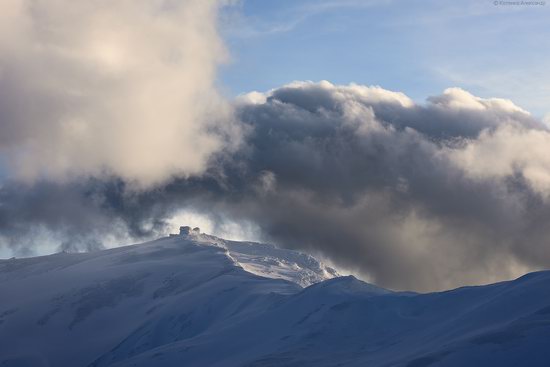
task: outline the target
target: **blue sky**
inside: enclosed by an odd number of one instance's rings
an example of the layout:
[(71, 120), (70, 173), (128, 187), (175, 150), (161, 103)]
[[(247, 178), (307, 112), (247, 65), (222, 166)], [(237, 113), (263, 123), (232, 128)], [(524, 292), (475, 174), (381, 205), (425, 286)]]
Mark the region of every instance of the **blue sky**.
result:
[(401, 91), (420, 102), (450, 86), (461, 86), (479, 96), (508, 98), (541, 118), (549, 112), (550, 80), (550, 5), (506, 5), (489, 0), (476, 1), (364, 0), (353, 1), (263, 0), (244, 0), (223, 12), (221, 30), (231, 56), (230, 62), (221, 69), (221, 83), (228, 94), (235, 95), (253, 90), (263, 91), (296, 80), (328, 80), (334, 83), (356, 83), (381, 86), (388, 89)]

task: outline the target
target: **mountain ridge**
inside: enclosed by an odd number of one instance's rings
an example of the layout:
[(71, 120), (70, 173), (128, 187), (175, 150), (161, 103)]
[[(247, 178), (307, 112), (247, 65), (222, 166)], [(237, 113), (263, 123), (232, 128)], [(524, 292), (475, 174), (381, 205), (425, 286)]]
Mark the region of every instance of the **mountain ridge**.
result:
[[(547, 346), (550, 341), (550, 271), (541, 271), (510, 281), (433, 293), (392, 292), (361, 281), (352, 276), (323, 279), (303, 288), (298, 282), (326, 277), (324, 266), (308, 257), (267, 245), (230, 241), (196, 233), (188, 235), (168, 237), (145, 243), (85, 254), (58, 254), (45, 257), (0, 261), (0, 367), (81, 366), (85, 367), (196, 366), (391, 366), (415, 367), (480, 365), (497, 366), (546, 366), (550, 356)], [(255, 273), (247, 271), (236, 258), (246, 263)], [(289, 275), (293, 267), (298, 267), (294, 279)]]

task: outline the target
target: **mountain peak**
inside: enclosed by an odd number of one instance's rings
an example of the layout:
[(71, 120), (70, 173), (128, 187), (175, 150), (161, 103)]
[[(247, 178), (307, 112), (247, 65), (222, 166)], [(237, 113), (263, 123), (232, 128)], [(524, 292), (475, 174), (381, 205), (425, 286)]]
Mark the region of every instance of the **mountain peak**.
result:
[(293, 250), (280, 248), (273, 245), (253, 242), (227, 240), (200, 232), (199, 227), (181, 226), (179, 234), (171, 234), (169, 238), (191, 241), (197, 244), (215, 246), (226, 250), (228, 257), (238, 266), (250, 273), (263, 277), (287, 280), (304, 287), (329, 279), (341, 276), (336, 270), (308, 254)]

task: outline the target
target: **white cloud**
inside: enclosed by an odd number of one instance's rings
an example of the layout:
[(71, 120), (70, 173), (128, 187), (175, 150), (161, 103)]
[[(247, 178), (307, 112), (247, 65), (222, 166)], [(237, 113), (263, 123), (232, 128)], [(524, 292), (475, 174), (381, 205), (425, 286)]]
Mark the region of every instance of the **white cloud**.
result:
[(442, 95), (430, 98), (430, 101), (434, 104), (441, 107), (451, 109), (464, 109), (483, 110), (494, 109), (512, 113), (517, 112), (523, 113), (529, 115), (529, 113), (516, 105), (512, 101), (507, 99), (497, 98), (484, 99), (473, 95), (467, 91), (460, 88), (455, 87), (453, 88), (449, 88), (444, 91)]
[(495, 95), (504, 96), (513, 100), (514, 102), (529, 110), (533, 114), (539, 116), (546, 113), (548, 104), (546, 96), (550, 93), (549, 80), (550, 69), (544, 64), (538, 64), (534, 66), (524, 65), (515, 68), (510, 65), (506, 65), (502, 67), (492, 67), (487, 70), (477, 65), (470, 67), (467, 71), (459, 67), (439, 67), (434, 70), (439, 77), (448, 82), (459, 85), (486, 95)]
[(525, 129), (514, 125), (505, 125), (494, 131), (484, 131), (477, 139), (471, 140), (461, 148), (449, 150), (449, 156), (453, 162), (463, 169), (468, 176), (475, 179), (494, 179), (501, 180), (518, 174), (522, 176), (535, 192), (539, 194), (545, 199), (550, 199), (550, 132), (546, 130)]
[(3, 3), (0, 18), (0, 150), (6, 155), (11, 175), (31, 181), (43, 177), (56, 180), (65, 180), (77, 176), (114, 174), (144, 187), (158, 184), (174, 175), (181, 176), (199, 174), (205, 169), (208, 158), (225, 146), (222, 138), (212, 132), (213, 128), (233, 135), (231, 141), (238, 142), (238, 131), (231, 121), (229, 108), (216, 91), (214, 82), (217, 65), (225, 60), (226, 53), (216, 29), (216, 19), (219, 2), (215, 0), (189, 0), (174, 2), (156, 0), (86, 1), (56, 0), (9, 0)]

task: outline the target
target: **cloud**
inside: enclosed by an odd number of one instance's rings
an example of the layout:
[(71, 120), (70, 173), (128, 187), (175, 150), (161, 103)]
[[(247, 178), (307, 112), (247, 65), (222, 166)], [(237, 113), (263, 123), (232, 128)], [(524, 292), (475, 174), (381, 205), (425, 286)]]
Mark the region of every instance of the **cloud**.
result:
[(448, 152), (451, 159), (455, 164), (463, 169), (467, 176), (475, 180), (491, 180), (503, 182), (506, 178), (519, 177), (524, 180), (531, 190), (539, 195), (545, 200), (550, 199), (550, 157), (549, 153), (550, 141), (550, 132), (546, 130), (539, 130), (527, 129), (511, 124), (507, 124), (493, 131), (483, 131), (477, 139), (468, 141), (459, 149), (453, 149)]
[(270, 240), (314, 252), (320, 252), (342, 266), (354, 269), (379, 284), (395, 288), (425, 290), (439, 289), (471, 283), (487, 282), (514, 276), (528, 269), (549, 266), (550, 260), (543, 250), (548, 246), (548, 231), (545, 227), (549, 209), (546, 198), (550, 170), (546, 153), (550, 134), (543, 124), (508, 100), (478, 98), (459, 88), (447, 89), (442, 95), (429, 98), (426, 105), (417, 105), (404, 95), (379, 88), (355, 85), (337, 86), (327, 83), (297, 82), (262, 95), (257, 93), (240, 97), (237, 103), (239, 116), (253, 130), (247, 140), (248, 150), (236, 160), (243, 169), (229, 183), (231, 195), (215, 198), (217, 210), (232, 218), (254, 221)]
[(226, 52), (216, 30), (217, 12), (221, 2), (213, 0), (170, 1), (166, 0), (79, 1), (59, 0), (8, 0), (2, 6), (0, 17), (0, 151), (4, 155), (9, 176), (31, 182), (43, 179), (61, 182), (84, 177), (117, 176), (140, 187), (155, 186), (176, 176), (189, 176), (203, 173), (212, 154), (239, 144), (238, 126), (232, 121), (230, 108), (217, 92), (214, 84), (217, 66), (226, 59)]
[(549, 267), (550, 174), (548, 118), (544, 123), (507, 99), (477, 97), (460, 88), (451, 88), (419, 105), (402, 92), (352, 84), (343, 87), (326, 82), (295, 82), (265, 93), (256, 92), (240, 96), (232, 104), (221, 98), (215, 86), (216, 69), (227, 56), (217, 32), (217, 14), (222, 0), (123, 0), (119, 1), (5, 0), (0, 17), (0, 242), (18, 255), (29, 255), (39, 246), (69, 250), (94, 249), (117, 242), (148, 238), (166, 232), (181, 213), (239, 237), (253, 232), (272, 242), (316, 253), (383, 286), (400, 289), (430, 290), (509, 278), (528, 270)]
[[(550, 266), (548, 221), (550, 217), (550, 167), (546, 154), (550, 133), (544, 124), (508, 100), (479, 98), (461, 89), (451, 88), (421, 104), (415, 103), (403, 93), (359, 85), (338, 86), (327, 82), (296, 82), (265, 93), (254, 92), (237, 98), (232, 105), (235, 118), (240, 121), (244, 139), (237, 149), (216, 151), (210, 155), (202, 174), (176, 177), (152, 189), (132, 190), (126, 179), (102, 177), (70, 182), (42, 181), (22, 189), (16, 181), (6, 181), (0, 192), (0, 224), (5, 242), (15, 247), (27, 227), (45, 228), (60, 238), (73, 238), (78, 248), (97, 247), (93, 239), (108, 233), (117, 238), (142, 238), (165, 232), (182, 212), (192, 213), (213, 228), (230, 228), (233, 233), (258, 233), (261, 238), (281, 245), (320, 254), (339, 266), (349, 269), (380, 285), (396, 289), (433, 290), (510, 278), (528, 270)], [(240, 222), (252, 230), (241, 232), (233, 226)], [(75, 250), (70, 241), (60, 241), (62, 248)]]

